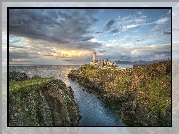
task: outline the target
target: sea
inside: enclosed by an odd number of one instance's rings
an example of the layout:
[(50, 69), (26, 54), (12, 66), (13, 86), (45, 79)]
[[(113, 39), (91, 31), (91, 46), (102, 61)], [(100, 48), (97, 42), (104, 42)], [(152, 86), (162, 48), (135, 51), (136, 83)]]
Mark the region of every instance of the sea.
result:
[[(24, 65), (10, 65), (9, 67), (9, 71), (15, 71), (22, 72), (26, 73), (29, 77), (32, 77), (36, 75), (44, 78), (53, 77), (57, 79), (61, 79), (67, 86), (71, 86), (74, 92), (74, 97), (79, 106), (79, 110), (82, 117), (79, 123), (79, 126), (127, 126), (122, 121), (115, 116), (114, 111), (106, 107), (103, 102), (98, 99), (97, 97), (82, 90), (84, 87), (76, 82), (70, 80), (67, 76), (70, 71), (78, 69), (81, 65)], [(124, 68), (130, 68), (133, 66), (131, 65), (118, 65), (119, 67)], [(7, 66), (3, 66), (1, 70), (5, 73), (7, 69), (6, 70)]]

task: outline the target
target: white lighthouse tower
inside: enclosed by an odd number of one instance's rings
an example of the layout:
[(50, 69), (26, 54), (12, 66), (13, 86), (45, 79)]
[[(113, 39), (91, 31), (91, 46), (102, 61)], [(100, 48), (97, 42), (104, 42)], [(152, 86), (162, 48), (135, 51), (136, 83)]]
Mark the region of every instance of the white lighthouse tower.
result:
[(93, 53), (93, 57), (92, 61), (95, 62), (96, 60), (96, 54), (95, 49)]

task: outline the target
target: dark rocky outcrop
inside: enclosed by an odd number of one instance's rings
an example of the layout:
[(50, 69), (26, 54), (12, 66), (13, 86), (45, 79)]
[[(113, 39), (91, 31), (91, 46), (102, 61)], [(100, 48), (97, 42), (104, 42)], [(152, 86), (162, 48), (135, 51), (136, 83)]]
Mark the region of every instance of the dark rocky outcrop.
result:
[(97, 96), (101, 100), (106, 103), (110, 102), (115, 103), (119, 103), (121, 106), (121, 108), (117, 110), (121, 113), (120, 117), (123, 121), (130, 122), (142, 126), (171, 126), (171, 61), (166, 61), (164, 62), (160, 62), (148, 65), (135, 66), (134, 68), (122, 69), (105, 69), (97, 68), (92, 66), (86, 65), (81, 66), (78, 70), (72, 70), (68, 75), (69, 78), (85, 86), (84, 91), (91, 93)]
[(22, 73), (14, 71), (10, 72), (9, 73), (9, 81), (21, 81), (29, 79), (29, 78), (26, 73)]
[[(75, 100), (73, 95), (73, 91), (70, 87), (66, 87), (65, 83), (59, 79), (47, 78), (34, 77), (24, 80), (15, 78), (16, 81), (10, 81), (9, 94), (9, 126), (78, 126), (79, 121), (81, 117), (79, 113), (79, 108)], [(19, 74), (21, 73), (16, 73)]]

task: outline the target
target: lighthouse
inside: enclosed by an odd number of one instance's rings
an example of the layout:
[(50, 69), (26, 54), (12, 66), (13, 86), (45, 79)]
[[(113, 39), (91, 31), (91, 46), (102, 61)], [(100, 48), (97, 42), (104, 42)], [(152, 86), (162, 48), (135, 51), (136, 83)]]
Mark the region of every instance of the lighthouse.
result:
[(96, 52), (94, 50), (93, 55), (93, 56), (92, 59), (93, 57), (92, 61), (95, 62), (96, 60)]

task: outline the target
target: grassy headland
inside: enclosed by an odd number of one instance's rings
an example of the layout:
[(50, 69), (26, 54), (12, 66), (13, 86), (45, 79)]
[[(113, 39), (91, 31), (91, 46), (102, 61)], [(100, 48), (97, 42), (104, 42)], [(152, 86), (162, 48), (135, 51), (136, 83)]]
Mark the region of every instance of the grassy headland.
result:
[(9, 75), (10, 76), (9, 83), (9, 126), (77, 126), (79, 121), (80, 117), (77, 104), (74, 99), (72, 90), (70, 87), (66, 87), (65, 83), (58, 79), (50, 78), (45, 78), (35, 77), (31, 78), (27, 77), (25, 73), (15, 72), (10, 72)]
[[(90, 88), (85, 91), (93, 93), (100, 99), (106, 103), (110, 103), (111, 106), (114, 102), (115, 108), (119, 111), (116, 113), (120, 113), (119, 117), (123, 119), (124, 122), (131, 122), (142, 125), (147, 126), (171, 126), (171, 61), (164, 61), (166, 62), (161, 62), (149, 65), (140, 66), (133, 68), (122, 69), (116, 68), (111, 69), (109, 68), (102, 68), (91, 66), (87, 64), (82, 66), (77, 70), (72, 70), (70, 74), (68, 75), (71, 79), (76, 81)], [(88, 91), (92, 89), (94, 91)]]

